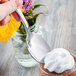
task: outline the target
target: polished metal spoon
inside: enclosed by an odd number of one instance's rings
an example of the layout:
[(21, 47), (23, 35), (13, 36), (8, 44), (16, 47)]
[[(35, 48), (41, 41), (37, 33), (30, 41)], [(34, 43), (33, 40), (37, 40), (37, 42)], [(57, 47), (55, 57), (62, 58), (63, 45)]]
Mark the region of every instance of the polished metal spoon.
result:
[(40, 63), (44, 63), (44, 58), (46, 54), (50, 51), (50, 48), (47, 43), (42, 37), (42, 36), (36, 33), (31, 33), (27, 22), (23, 14), (20, 9), (20, 8), (16, 10), (16, 11), (21, 19), (22, 22), (26, 31), (27, 35), (26, 41), (28, 49), (31, 55), (34, 59)]

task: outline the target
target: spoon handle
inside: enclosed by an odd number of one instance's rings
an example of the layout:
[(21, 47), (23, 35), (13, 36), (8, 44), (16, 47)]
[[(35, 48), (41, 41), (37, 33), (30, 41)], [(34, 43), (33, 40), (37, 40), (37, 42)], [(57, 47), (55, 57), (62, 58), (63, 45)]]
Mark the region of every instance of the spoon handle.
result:
[(21, 20), (23, 24), (27, 34), (30, 35), (31, 32), (30, 31), (29, 26), (23, 14), (20, 9), (19, 7), (16, 11), (21, 19)]

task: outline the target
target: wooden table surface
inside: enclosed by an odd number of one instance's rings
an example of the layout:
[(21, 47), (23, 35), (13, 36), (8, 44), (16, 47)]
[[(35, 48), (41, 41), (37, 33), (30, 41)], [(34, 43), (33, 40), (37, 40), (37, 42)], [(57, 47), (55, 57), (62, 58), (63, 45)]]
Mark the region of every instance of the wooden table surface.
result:
[[(45, 28), (44, 29), (46, 28), (46, 32), (49, 34), (46, 34), (47, 41), (51, 48), (52, 49), (58, 47), (62, 47), (72, 50), (73, 53), (76, 54), (76, 50), (75, 52), (76, 48), (76, 0), (44, 0), (46, 1), (42, 0), (33, 0), (35, 4), (36, 3), (42, 3), (46, 5), (46, 6), (43, 10), (43, 7), (37, 11), (34, 12), (44, 11), (45, 15), (43, 16), (44, 15), (39, 16), (38, 20), (37, 18), (37, 23), (35, 24), (40, 25), (41, 25)], [(12, 44), (10, 40), (10, 39), (6, 42), (0, 42), (0, 76), (39, 76), (38, 67), (39, 66), (37, 66), (33, 68), (25, 68), (18, 64), (18, 63), (15, 58), (15, 54), (13, 49)]]
[[(16, 60), (14, 55), (16, 54), (14, 53), (13, 47), (12, 47), (11, 40), (8, 41), (7, 42), (0, 42), (0, 76), (38, 76), (38, 67), (37, 66), (33, 68), (25, 68), (21, 66)], [(3, 46), (5, 46), (3, 47)], [(6, 47), (4, 48), (4, 47)]]

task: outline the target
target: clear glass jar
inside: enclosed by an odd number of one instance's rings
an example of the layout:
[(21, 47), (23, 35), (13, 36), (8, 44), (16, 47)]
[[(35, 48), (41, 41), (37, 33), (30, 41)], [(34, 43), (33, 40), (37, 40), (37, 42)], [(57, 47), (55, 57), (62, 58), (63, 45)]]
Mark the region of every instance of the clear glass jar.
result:
[(14, 47), (15, 55), (16, 59), (19, 63), (20, 64), (24, 67), (29, 67), (27, 68), (32, 67), (33, 67), (37, 65), (38, 64), (31, 56), (28, 51), (27, 47), (26, 46), (26, 42), (24, 42), (19, 38), (22, 36), (24, 36), (16, 31), (12, 37), (13, 49)]

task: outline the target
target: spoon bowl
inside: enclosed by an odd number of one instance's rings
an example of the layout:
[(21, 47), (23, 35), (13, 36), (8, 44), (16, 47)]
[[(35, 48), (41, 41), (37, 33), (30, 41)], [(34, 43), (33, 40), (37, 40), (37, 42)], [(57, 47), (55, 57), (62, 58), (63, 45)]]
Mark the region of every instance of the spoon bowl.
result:
[(28, 45), (28, 49), (30, 53), (34, 59), (41, 63), (44, 63), (44, 58), (46, 54), (50, 51), (50, 48), (46, 42), (42, 37), (41, 35), (33, 33), (31, 38), (29, 42), (27, 43)]

